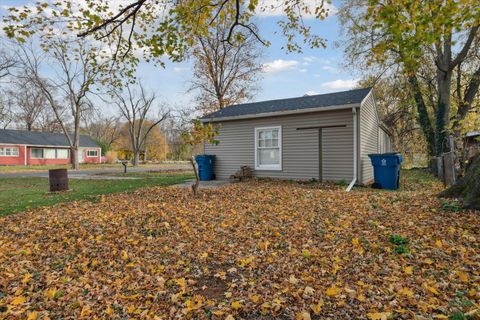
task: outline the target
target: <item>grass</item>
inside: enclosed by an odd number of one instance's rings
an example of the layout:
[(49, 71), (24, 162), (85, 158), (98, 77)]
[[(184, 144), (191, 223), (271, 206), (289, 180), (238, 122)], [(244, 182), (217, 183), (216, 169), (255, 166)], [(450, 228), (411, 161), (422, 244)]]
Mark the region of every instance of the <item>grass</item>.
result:
[(38, 207), (51, 205), (62, 202), (66, 202), (78, 200), (87, 200), (96, 201), (100, 195), (126, 191), (130, 191), (145, 187), (177, 184), (193, 177), (191, 173), (180, 172), (176, 173), (164, 173), (158, 172), (150, 173), (143, 172), (139, 173), (129, 173), (124, 176), (137, 177), (140, 179), (110, 180), (104, 180), (70, 179), (69, 184), (71, 191), (60, 193), (49, 193), (49, 184), (47, 178), (34, 177), (24, 178), (8, 178), (0, 179), (0, 216), (22, 211)]
[[(0, 174), (4, 173), (27, 172), (44, 171), (52, 169), (71, 169), (70, 163), (65, 165), (39, 165), (17, 166), (0, 166)], [(123, 169), (122, 165), (118, 163), (103, 163), (101, 164), (80, 164), (80, 170), (99, 169), (105, 169), (114, 168)], [(185, 165), (187, 162), (164, 162), (157, 164), (143, 164), (139, 167), (149, 167), (154, 168), (158, 167), (165, 168), (175, 167), (179, 165)], [(128, 166), (131, 167), (131, 165)]]

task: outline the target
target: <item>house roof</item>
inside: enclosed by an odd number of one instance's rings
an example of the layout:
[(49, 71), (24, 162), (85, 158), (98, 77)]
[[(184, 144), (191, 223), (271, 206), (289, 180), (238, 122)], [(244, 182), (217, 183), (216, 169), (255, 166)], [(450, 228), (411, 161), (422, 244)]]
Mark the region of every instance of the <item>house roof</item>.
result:
[(366, 96), (370, 93), (371, 88), (361, 88), (347, 91), (315, 95), (309, 95), (300, 97), (265, 101), (233, 105), (224, 108), (220, 110), (206, 115), (201, 118), (202, 120), (227, 118), (247, 116), (248, 115), (253, 116), (262, 114), (266, 116), (271, 113), (294, 111), (300, 112), (303, 110), (306, 112), (316, 108), (321, 109), (321, 108), (361, 103)]
[(480, 136), (480, 131), (474, 131), (466, 133), (466, 137), (471, 137)]
[[(65, 147), (69, 145), (68, 141), (66, 137), (63, 133), (55, 133), (43, 132), (29, 131), (6, 129), (0, 129), (0, 144), (18, 144), (36, 146), (61, 146)], [(97, 143), (89, 137), (82, 135), (80, 138), (80, 147), (99, 147)]]

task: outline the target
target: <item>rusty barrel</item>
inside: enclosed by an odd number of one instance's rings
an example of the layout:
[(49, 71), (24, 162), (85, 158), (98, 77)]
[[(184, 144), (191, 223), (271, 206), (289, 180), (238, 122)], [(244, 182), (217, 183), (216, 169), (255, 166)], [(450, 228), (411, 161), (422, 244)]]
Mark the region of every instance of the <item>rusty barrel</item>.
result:
[(53, 169), (49, 171), (50, 192), (61, 191), (66, 191), (69, 189), (68, 184), (68, 178), (67, 169)]

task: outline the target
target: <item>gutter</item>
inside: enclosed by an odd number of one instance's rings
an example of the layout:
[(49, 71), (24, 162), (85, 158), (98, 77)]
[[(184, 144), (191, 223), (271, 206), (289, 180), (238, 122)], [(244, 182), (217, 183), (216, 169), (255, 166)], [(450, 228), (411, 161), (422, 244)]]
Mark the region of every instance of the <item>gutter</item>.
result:
[(267, 112), (255, 114), (250, 114), (235, 116), (224, 117), (212, 118), (200, 118), (199, 120), (203, 123), (216, 122), (220, 122), (234, 120), (251, 119), (268, 117), (288, 115), (295, 114), (299, 114), (315, 112), (329, 111), (338, 110), (343, 110), (358, 107), (361, 105), (358, 103), (352, 103), (354, 104), (339, 105), (320, 107), (301, 109), (289, 110), (281, 111)]
[(357, 181), (357, 173), (358, 169), (357, 156), (357, 111), (355, 107), (352, 108), (353, 118), (353, 176), (352, 180), (346, 190), (348, 192), (350, 192)]

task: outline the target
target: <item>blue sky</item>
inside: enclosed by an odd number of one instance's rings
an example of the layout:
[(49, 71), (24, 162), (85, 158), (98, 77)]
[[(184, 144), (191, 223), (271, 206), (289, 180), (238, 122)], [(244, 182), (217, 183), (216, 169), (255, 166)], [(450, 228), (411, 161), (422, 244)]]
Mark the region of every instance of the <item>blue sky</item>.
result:
[[(342, 49), (334, 47), (334, 42), (340, 41), (340, 27), (335, 14), (322, 21), (312, 19), (308, 21), (313, 27), (313, 31), (327, 40), (327, 48), (317, 48), (313, 49), (305, 47), (302, 54), (287, 53), (282, 47), (285, 43), (285, 38), (278, 34), (280, 30), (277, 25), (278, 16), (264, 16), (258, 18), (258, 25), (262, 36), (271, 42), (270, 47), (264, 48), (264, 54), (262, 60), (265, 66), (265, 71), (259, 84), (259, 90), (254, 99), (256, 101), (301, 96), (305, 94), (323, 93), (346, 90), (353, 86), (357, 77), (352, 71), (342, 69), (343, 55)], [(192, 72), (190, 62), (174, 63), (166, 61), (165, 68), (157, 67), (144, 63), (139, 66), (138, 75), (150, 90), (154, 91), (160, 99), (178, 107), (190, 105), (194, 95), (187, 93)], [(19, 5), (30, 2), (21, 0), (0, 0), (1, 6)], [(333, 5), (338, 7), (338, 1), (333, 1)]]

